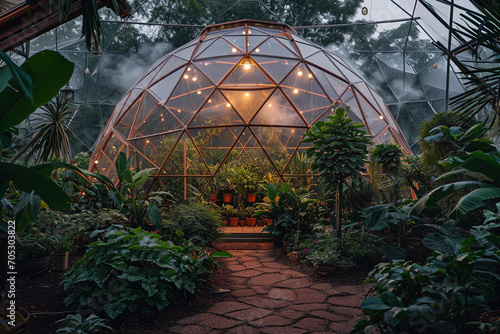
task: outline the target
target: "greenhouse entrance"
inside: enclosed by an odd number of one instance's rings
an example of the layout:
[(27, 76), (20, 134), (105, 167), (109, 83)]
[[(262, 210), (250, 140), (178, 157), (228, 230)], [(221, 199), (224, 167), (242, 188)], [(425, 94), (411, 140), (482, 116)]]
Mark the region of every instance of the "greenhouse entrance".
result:
[(405, 153), (410, 153), (410, 148), (382, 98), (341, 58), (302, 38), (289, 25), (249, 20), (207, 26), (198, 38), (156, 61), (122, 99), (118, 104), (96, 147), (90, 167), (116, 180), (115, 159), (123, 151), (131, 158), (134, 169), (157, 168), (157, 173), (149, 178), (148, 190), (166, 190), (186, 200), (219, 193), (219, 200), (224, 189), (234, 193), (236, 189), (244, 189), (250, 193), (260, 184), (281, 179), (293, 184), (307, 185), (313, 178), (305, 152), (310, 144), (300, 143), (306, 131), (319, 120), (324, 120), (338, 108), (348, 109), (348, 116), (364, 125), (374, 144), (389, 143), (399, 144)]

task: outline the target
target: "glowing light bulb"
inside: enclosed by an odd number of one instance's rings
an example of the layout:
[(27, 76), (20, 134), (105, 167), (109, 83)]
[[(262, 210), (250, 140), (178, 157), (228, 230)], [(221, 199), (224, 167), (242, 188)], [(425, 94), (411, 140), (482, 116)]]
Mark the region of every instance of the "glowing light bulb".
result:
[(94, 163), (97, 164), (98, 164), (98, 160), (95, 160)]
[(87, 194), (84, 192), (82, 192), (82, 196), (85, 196)]
[(146, 140), (146, 143), (149, 143), (149, 140)]
[(298, 89), (294, 89), (293, 92), (295, 94), (297, 94), (299, 92)]
[(367, 7), (363, 7), (361, 12), (363, 16), (364, 15), (367, 15), (368, 13), (368, 8)]
[(248, 91), (246, 94), (245, 92), (245, 96), (248, 97), (249, 95)]
[(207, 62), (206, 61), (204, 65), (207, 66), (208, 66), (209, 63)]
[(181, 111), (181, 109), (178, 109), (178, 113), (182, 112)]
[(163, 114), (160, 114), (161, 117), (163, 117)]
[(191, 68), (189, 67), (188, 66), (187, 71), (191, 71)]
[(247, 63), (248, 64), (244, 64), (244, 68), (245, 70), (249, 70), (251, 67), (251, 65)]
[(257, 53), (261, 52), (260, 51), (260, 49), (258, 48), (254, 51)]
[(197, 94), (200, 95), (201, 93), (201, 91), (197, 91)]
[(250, 29), (248, 32), (248, 34), (251, 34), (252, 33)]
[(236, 48), (232, 48), (232, 52), (235, 53), (237, 52), (237, 49)]
[(188, 79), (189, 77), (186, 73), (184, 76), (184, 79)]
[(212, 100), (210, 99), (209, 98), (208, 103), (212, 103)]
[(310, 72), (308, 75), (309, 78), (312, 78), (313, 76)]
[(302, 76), (303, 74), (303, 72), (299, 70), (297, 74), (299, 75), (297, 76)]
[(90, 69), (89, 68), (85, 68), (84, 73), (87, 75), (91, 74), (90, 73)]
[(384, 116), (380, 115), (379, 118), (380, 119), (382, 120), (383, 118), (384, 120)]
[(113, 149), (116, 149), (115, 145), (114, 147), (113, 145)]
[(229, 103), (226, 104), (227, 107), (231, 107), (231, 104)]
[(197, 81), (197, 77), (193, 77), (192, 80), (193, 81)]
[(294, 130), (290, 131), (293, 133), (296, 131)]
[(247, 33), (244, 31), (241, 33), (244, 35)]
[(162, 117), (161, 121), (164, 122), (164, 119)]
[(272, 107), (272, 104), (268, 104), (268, 107)]

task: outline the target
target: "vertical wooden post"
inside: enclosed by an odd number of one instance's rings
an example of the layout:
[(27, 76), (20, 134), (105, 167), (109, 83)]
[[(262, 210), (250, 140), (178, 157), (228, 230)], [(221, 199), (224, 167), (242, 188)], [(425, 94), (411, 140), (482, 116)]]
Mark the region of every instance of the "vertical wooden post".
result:
[(187, 176), (186, 178), (187, 172), (187, 149), (186, 142), (184, 139), (183, 143), (184, 153), (184, 199), (186, 202), (187, 198)]

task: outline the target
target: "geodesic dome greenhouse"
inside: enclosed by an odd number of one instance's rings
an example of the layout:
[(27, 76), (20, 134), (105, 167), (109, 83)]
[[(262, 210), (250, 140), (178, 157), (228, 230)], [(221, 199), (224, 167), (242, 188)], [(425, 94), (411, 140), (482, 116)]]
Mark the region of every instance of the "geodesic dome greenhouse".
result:
[(410, 148), (382, 98), (340, 57), (298, 36), (293, 29), (284, 24), (244, 20), (210, 26), (204, 29), (199, 37), (156, 61), (118, 103), (95, 149), (90, 168), (116, 180), (115, 160), (121, 151), (131, 158), (134, 169), (158, 168), (157, 174), (151, 177), (150, 188), (170, 190), (174, 186), (186, 194), (188, 188), (199, 189), (202, 193), (229, 161), (237, 160), (242, 164), (258, 164), (262, 170), (284, 179), (302, 177), (312, 174), (304, 162), (304, 152), (310, 144), (301, 143), (304, 134), (317, 120), (324, 120), (339, 107), (348, 108), (348, 116), (364, 125), (374, 144), (389, 142), (399, 144), (405, 152), (410, 153)]

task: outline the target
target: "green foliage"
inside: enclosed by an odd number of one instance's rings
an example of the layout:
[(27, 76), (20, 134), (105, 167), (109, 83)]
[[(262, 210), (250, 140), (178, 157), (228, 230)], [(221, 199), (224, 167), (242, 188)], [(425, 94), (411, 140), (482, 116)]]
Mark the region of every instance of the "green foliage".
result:
[(20, 243), (16, 255), (18, 260), (33, 259), (38, 258), (46, 256), (50, 254), (51, 241), (46, 235), (42, 233), (36, 228), (31, 227), (19, 235)]
[(382, 166), (382, 171), (385, 173), (398, 174), (401, 163), (401, 159), (405, 156), (398, 145), (390, 144), (381, 144), (376, 146), (370, 153), (372, 158), (372, 162), (376, 162)]
[(208, 247), (221, 238), (221, 233), (219, 229), (224, 223), (220, 214), (216, 211), (214, 206), (211, 206), (200, 203), (193, 203), (189, 205), (181, 204), (173, 206), (164, 213), (164, 220), (161, 231), (159, 231), (166, 240), (170, 240), (179, 245), (181, 241), (177, 236), (177, 230), (181, 230), (184, 234), (184, 238), (189, 239), (195, 244), (204, 248)]
[(82, 168), (80, 169), (88, 170), (89, 165), (90, 163), (90, 159), (91, 157), (89, 153), (85, 152), (79, 152), (73, 159), (75, 162), (77, 167)]
[[(370, 333), (376, 330), (388, 333), (422, 333), (470, 333), (474, 331), (467, 322), (476, 318), (483, 312), (489, 309), (489, 305), (496, 300), (496, 292), (500, 282), (499, 270), (500, 264), (499, 237), (491, 232), (491, 228), (481, 228), (471, 231), (471, 237), (455, 241), (457, 246), (452, 251), (436, 252), (428, 259), (425, 265), (410, 262), (404, 263), (380, 263), (370, 274), (369, 282), (373, 282), (372, 295), (364, 300), (361, 305), (364, 313), (368, 318), (359, 321), (351, 333)], [(429, 243), (442, 251), (444, 238), (441, 242)]]
[(112, 319), (125, 312), (148, 311), (155, 309), (160, 311), (169, 304), (175, 303), (184, 296), (195, 293), (199, 284), (205, 281), (205, 277), (209, 274), (215, 256), (231, 256), (226, 253), (215, 253), (211, 255), (206, 254), (201, 247), (195, 246), (189, 241), (185, 241), (184, 247), (176, 246), (171, 242), (162, 240), (159, 234), (144, 232), (139, 228), (128, 231), (117, 226), (113, 226), (104, 231), (97, 231), (93, 234), (103, 233), (102, 239), (93, 243), (88, 249), (84, 257), (75, 263), (73, 267), (63, 278), (64, 290), (69, 290), (69, 296), (63, 301), (67, 306), (89, 308), (97, 312), (104, 312)]
[(237, 209), (233, 206), (229, 204), (223, 204), (218, 210), (222, 216), (227, 218), (232, 217), (237, 217), (238, 215), (238, 209)]
[(67, 236), (65, 235), (60, 234), (56, 234), (54, 235), (49, 237), (50, 248), (52, 252), (60, 253), (64, 253), (68, 251), (73, 251), (74, 249), (73, 244), (74, 246), (74, 241)]
[(74, 315), (71, 314), (55, 322), (62, 324), (60, 328), (55, 333), (81, 334), (92, 334), (100, 332), (102, 330), (108, 330), (112, 331), (112, 328), (105, 324), (106, 320), (102, 319), (98, 316), (94, 314), (89, 315), (87, 318), (83, 318), (79, 313)]

